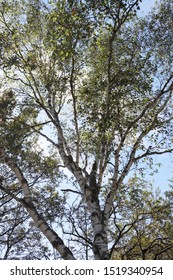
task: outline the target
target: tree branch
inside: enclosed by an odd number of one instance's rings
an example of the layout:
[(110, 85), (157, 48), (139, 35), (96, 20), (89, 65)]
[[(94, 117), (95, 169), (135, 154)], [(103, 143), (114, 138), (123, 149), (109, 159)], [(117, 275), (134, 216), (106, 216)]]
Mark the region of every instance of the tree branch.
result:
[(75, 89), (74, 82), (75, 63), (74, 57), (72, 57), (72, 66), (70, 78), (70, 85), (71, 93), (73, 101), (73, 107), (74, 119), (76, 134), (77, 140), (76, 147), (77, 145), (76, 154), (76, 160), (77, 164), (79, 164), (79, 160), (80, 152), (79, 147), (80, 149), (80, 136), (78, 124), (78, 119), (76, 103)]

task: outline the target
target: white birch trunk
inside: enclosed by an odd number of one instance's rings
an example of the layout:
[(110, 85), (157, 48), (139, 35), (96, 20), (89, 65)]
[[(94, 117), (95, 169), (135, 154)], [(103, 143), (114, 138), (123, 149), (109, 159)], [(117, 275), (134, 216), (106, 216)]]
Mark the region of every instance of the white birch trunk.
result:
[(32, 196), (28, 183), (21, 170), (12, 158), (6, 155), (3, 149), (1, 147), (0, 151), (1, 161), (2, 161), (7, 164), (8, 167), (13, 171), (16, 176), (23, 191), (24, 197), (23, 199), (17, 199), (18, 202), (19, 200), (28, 212), (30, 216), (33, 220), (38, 229), (43, 233), (45, 237), (49, 240), (52, 245), (59, 253), (64, 260), (73, 260), (75, 259), (71, 251), (65, 245), (62, 240), (55, 231), (53, 231), (44, 219), (38, 212), (32, 201)]
[(32, 202), (28, 203), (23, 198), (23, 202), (22, 200), (24, 206), (30, 215), (30, 216), (33, 220), (35, 224), (40, 230), (48, 240), (49, 240), (53, 247), (54, 248), (56, 249), (64, 260), (75, 260), (75, 259), (71, 251), (70, 251), (68, 247), (66, 247), (62, 240), (55, 231), (52, 230), (41, 215), (38, 213)]

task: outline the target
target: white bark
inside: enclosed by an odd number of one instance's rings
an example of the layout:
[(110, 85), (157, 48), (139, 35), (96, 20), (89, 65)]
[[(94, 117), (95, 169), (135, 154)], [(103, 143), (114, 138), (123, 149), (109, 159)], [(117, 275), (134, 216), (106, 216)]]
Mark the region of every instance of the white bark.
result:
[(80, 169), (76, 169), (75, 171), (74, 169), (74, 174), (83, 192), (85, 200), (88, 206), (88, 209), (90, 213), (91, 217), (91, 222), (94, 234), (93, 249), (94, 256), (96, 260), (104, 259), (108, 259), (108, 253), (107, 230), (107, 221), (104, 220), (104, 216), (99, 205), (98, 194), (93, 193), (94, 190), (89, 185), (86, 178), (82, 175), (82, 171)]
[(49, 241), (52, 245), (59, 253), (64, 260), (75, 260), (75, 259), (72, 253), (69, 249), (69, 248), (65, 246), (62, 240), (55, 231), (52, 230), (41, 215), (38, 213), (32, 202), (29, 203), (24, 200), (23, 199), (23, 204), (24, 206), (27, 210), (33, 220), (35, 224)]

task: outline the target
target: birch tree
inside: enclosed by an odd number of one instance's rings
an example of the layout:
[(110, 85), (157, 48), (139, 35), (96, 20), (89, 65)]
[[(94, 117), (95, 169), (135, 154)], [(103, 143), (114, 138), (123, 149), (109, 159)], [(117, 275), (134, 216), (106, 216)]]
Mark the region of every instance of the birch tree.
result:
[(130, 171), (134, 169), (139, 170), (144, 160), (152, 168), (152, 156), (172, 152), (172, 90), (173, 86), (172, 63), (172, 1), (161, 1), (146, 19), (138, 19), (136, 15), (141, 1), (135, 0), (105, 1), (59, 1), (24, 0), (20, 1), (0, 1), (0, 65), (1, 69), (0, 130), (1, 191), (23, 207), (38, 228), (62, 258), (66, 260), (76, 260), (75, 251), (67, 245), (62, 232), (62, 220), (64, 233), (73, 221), (67, 219), (65, 203), (83, 205), (82, 223), (87, 218), (91, 227), (91, 239), (89, 240), (82, 234), (81, 238), (92, 250), (92, 259), (110, 259), (111, 243), (109, 233), (110, 221), (113, 214), (113, 204)]

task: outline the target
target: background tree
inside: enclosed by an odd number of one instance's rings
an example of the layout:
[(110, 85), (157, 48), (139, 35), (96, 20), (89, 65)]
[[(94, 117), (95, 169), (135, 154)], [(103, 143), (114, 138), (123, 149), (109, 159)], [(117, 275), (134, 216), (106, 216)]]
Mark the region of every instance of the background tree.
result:
[(130, 179), (127, 185), (121, 188), (121, 193), (114, 203), (114, 216), (111, 223), (115, 225), (116, 230), (110, 231), (110, 235), (114, 241), (114, 245), (111, 250), (112, 258), (127, 259), (172, 259), (173, 254), (172, 233), (172, 203), (169, 202), (172, 198), (172, 190), (167, 191), (164, 196), (160, 194), (160, 189), (153, 191), (152, 185), (147, 182), (136, 177)]
[[(63, 233), (68, 231), (62, 221), (69, 222), (73, 232), (79, 227), (67, 213), (67, 208), (64, 207), (65, 202), (79, 208), (83, 205), (83, 209), (80, 213), (83, 225), (80, 231), (85, 232), (86, 221), (90, 220), (89, 226), (91, 234), (89, 239), (84, 237), (82, 246), (90, 246), (94, 259), (110, 259), (109, 228), (111, 217), (114, 217), (114, 201), (120, 193), (126, 178), (132, 168), (139, 169), (142, 161), (148, 162), (152, 166), (152, 155), (172, 152), (172, 89), (173, 85), (172, 64), (172, 1), (162, 1), (146, 19), (140, 20), (135, 16), (141, 2), (137, 0), (103, 1), (54, 1), (24, 0), (22, 1), (2, 1), (0, 7), (0, 52), (1, 56), (0, 65), (3, 72), (1, 80), (2, 95), (0, 103), (2, 108), (0, 122), (0, 157), (3, 182), (0, 187), (2, 192), (21, 205), (33, 220), (35, 224), (63, 259), (75, 259), (75, 253), (63, 239)], [(43, 139), (47, 141), (47, 150), (39, 145)], [(5, 90), (12, 93), (11, 97), (5, 98)], [(158, 40), (163, 33), (164, 44)], [(66, 189), (65, 174), (69, 185)]]

